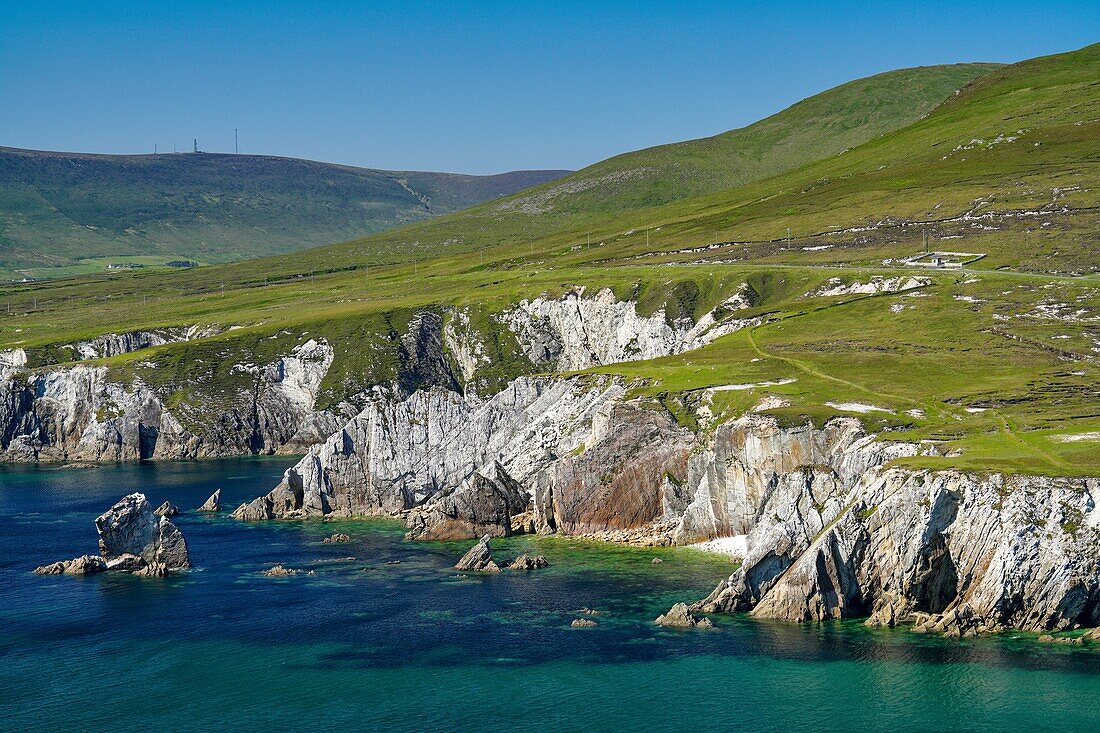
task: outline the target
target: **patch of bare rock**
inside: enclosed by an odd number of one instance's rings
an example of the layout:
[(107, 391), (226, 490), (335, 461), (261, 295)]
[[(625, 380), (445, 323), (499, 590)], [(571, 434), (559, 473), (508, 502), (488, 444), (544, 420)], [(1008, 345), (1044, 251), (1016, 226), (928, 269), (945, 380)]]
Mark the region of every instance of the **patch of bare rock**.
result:
[[(458, 570), (498, 573), (502, 569), (493, 559), (490, 543), (490, 535), (486, 534), (482, 536), (478, 542), (466, 552), (454, 567)], [(539, 568), (546, 568), (549, 564), (544, 556), (538, 555), (533, 557), (523, 553), (511, 563), (506, 565), (506, 569), (528, 571)]]
[(528, 571), (534, 569), (547, 567), (549, 564), (545, 557), (540, 555), (533, 557), (523, 553), (507, 566), (507, 569)]
[(571, 628), (589, 628), (599, 626), (596, 621), (586, 618), (576, 618), (571, 623)]
[(178, 506), (174, 505), (167, 501), (164, 501), (154, 512), (157, 516), (166, 517), (171, 517), (178, 516), (180, 512)]
[(677, 603), (666, 613), (657, 617), (654, 623), (663, 627), (688, 629), (693, 628), (713, 628), (713, 624), (707, 617), (696, 617), (685, 603)]
[(217, 489), (197, 511), (207, 513), (216, 513), (221, 511), (220, 497), (221, 489)]
[(85, 555), (71, 560), (61, 561), (38, 567), (34, 572), (40, 575), (88, 575), (106, 571), (127, 572), (146, 577), (165, 577), (169, 572), (190, 567), (187, 543), (182, 533), (167, 517), (154, 511), (143, 493), (134, 493), (126, 496), (97, 518), (95, 523), (99, 536), (99, 555)]
[(323, 539), (321, 543), (326, 544), (346, 543), (352, 541), (349, 534), (337, 532), (330, 536)]

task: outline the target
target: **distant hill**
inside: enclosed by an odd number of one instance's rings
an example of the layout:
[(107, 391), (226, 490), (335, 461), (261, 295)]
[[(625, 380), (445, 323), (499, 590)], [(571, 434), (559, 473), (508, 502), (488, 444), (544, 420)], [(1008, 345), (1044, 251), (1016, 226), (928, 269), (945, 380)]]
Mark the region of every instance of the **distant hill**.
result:
[(623, 212), (731, 189), (837, 154), (916, 121), (973, 80), (999, 67), (989, 62), (918, 67), (896, 70), (848, 82), (810, 97), (756, 123), (710, 137), (673, 143), (622, 154), (585, 168), (533, 195), (520, 197), (508, 207), (526, 213), (608, 213)]
[(488, 176), (377, 170), (270, 156), (213, 154), (109, 155), (48, 152), (0, 148), (0, 270), (42, 276), (101, 271), (109, 264), (150, 265), (180, 259), (214, 263), (287, 252), (326, 243), (350, 239), (457, 210), (561, 177), (568, 171), (520, 171)]

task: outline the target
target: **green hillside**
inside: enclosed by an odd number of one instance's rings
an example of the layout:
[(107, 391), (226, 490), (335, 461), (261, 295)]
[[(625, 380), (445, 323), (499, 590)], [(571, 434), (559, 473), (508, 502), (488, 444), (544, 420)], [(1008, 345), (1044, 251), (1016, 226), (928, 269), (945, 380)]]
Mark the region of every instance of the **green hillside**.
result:
[(466, 208), (563, 175), (565, 171), (522, 171), (490, 176), (472, 176), (442, 173), (382, 171), (271, 156), (192, 154), (114, 156), (45, 152), (0, 148), (0, 268), (35, 277), (102, 271), (106, 263), (152, 264), (182, 258), (211, 264), (273, 254), (351, 238)]
[(572, 213), (624, 211), (648, 207), (734, 188), (847, 150), (920, 119), (965, 85), (999, 66), (994, 64), (958, 64), (898, 70), (856, 80), (808, 98), (757, 123), (707, 138), (665, 145), (620, 155), (596, 164), (530, 194), (516, 198), (508, 208), (529, 213)]
[[(738, 314), (761, 321), (698, 350), (662, 359), (599, 368), (632, 378), (635, 392), (650, 394), (688, 423), (704, 398), (719, 417), (739, 414), (774, 396), (769, 412), (791, 423), (845, 413), (936, 447), (912, 462), (928, 466), (1089, 475), (1100, 472), (1100, 413), (1100, 239), (1100, 45), (992, 70), (889, 131), (866, 132), (862, 144), (805, 144), (802, 162), (783, 168), (785, 133), (750, 155), (761, 166), (733, 184), (716, 173), (699, 193), (643, 207), (643, 179), (621, 176), (613, 187), (605, 176), (638, 168), (637, 155), (653, 160), (702, 145), (697, 142), (621, 156), (556, 182), (450, 215), (305, 253), (172, 273), (143, 273), (6, 287), (0, 294), (12, 311), (0, 321), (0, 348), (26, 347), (35, 366), (70, 358), (60, 345), (101, 333), (155, 326), (210, 324), (238, 327), (207, 339), (148, 350), (109, 360), (119, 378), (179, 388), (174, 400), (197, 403), (220, 383), (203, 363), (263, 363), (266, 354), (306, 335), (327, 338), (338, 354), (323, 390), (332, 404), (367, 385), (392, 378), (396, 338), (412, 313), (423, 308), (469, 308), (471, 322), (499, 357), (501, 381), (532, 367), (509, 358), (496, 315), (521, 298), (560, 293), (574, 286), (611, 287), (619, 297), (637, 299), (643, 311), (699, 316), (747, 287), (752, 307)], [(923, 270), (902, 260), (922, 251), (927, 248), (984, 255), (958, 270)], [(907, 292), (836, 291), (880, 277), (927, 279)], [(822, 133), (803, 131), (814, 116), (791, 128), (805, 141)], [(851, 125), (830, 123), (845, 136), (871, 123)], [(860, 110), (876, 106), (867, 93), (860, 93)], [(745, 149), (731, 144), (726, 159)], [(710, 161), (696, 170), (723, 168)]]

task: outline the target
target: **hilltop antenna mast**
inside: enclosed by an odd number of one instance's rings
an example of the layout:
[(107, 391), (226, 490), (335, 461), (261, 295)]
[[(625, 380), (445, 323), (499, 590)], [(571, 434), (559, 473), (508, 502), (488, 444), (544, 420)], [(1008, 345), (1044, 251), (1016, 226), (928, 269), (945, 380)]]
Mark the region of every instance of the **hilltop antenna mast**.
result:
[(235, 145), (235, 154), (239, 154), (238, 137), (238, 131), (236, 127), (234, 131)]
[(193, 140), (193, 153), (198, 154), (199, 150), (197, 146), (197, 138)]

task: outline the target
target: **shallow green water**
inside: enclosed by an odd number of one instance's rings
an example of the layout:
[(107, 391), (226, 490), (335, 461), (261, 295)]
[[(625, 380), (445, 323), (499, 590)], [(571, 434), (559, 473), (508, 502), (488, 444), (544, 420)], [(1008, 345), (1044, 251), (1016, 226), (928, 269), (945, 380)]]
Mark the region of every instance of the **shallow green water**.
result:
[[(723, 618), (715, 631), (673, 632), (653, 627), (652, 619), (674, 602), (701, 597), (731, 570), (726, 562), (687, 550), (648, 551), (558, 540), (522, 538), (493, 542), (498, 558), (533, 550), (549, 556), (552, 567), (530, 573), (466, 578), (449, 568), (469, 543), (413, 543), (402, 541), (402, 527), (392, 522), (265, 523), (251, 526), (189, 512), (180, 517), (196, 568), (169, 579), (36, 577), (29, 572), (38, 564), (95, 550), (94, 517), (125, 492), (143, 489), (154, 503), (167, 499), (192, 509), (219, 486), (228, 505), (251, 497), (275, 483), (287, 461), (268, 459), (69, 470), (0, 468), (0, 730), (454, 730), (849, 731), (1094, 730), (1099, 722), (1100, 654), (1078, 649), (1052, 648), (1011, 636), (960, 642), (846, 623), (817, 626)], [(571, 629), (569, 623), (583, 606), (602, 610), (596, 629)], [(317, 572), (285, 579), (265, 578), (258, 571), (277, 563)], [(354, 537), (349, 544), (325, 545), (320, 540), (338, 529)]]

